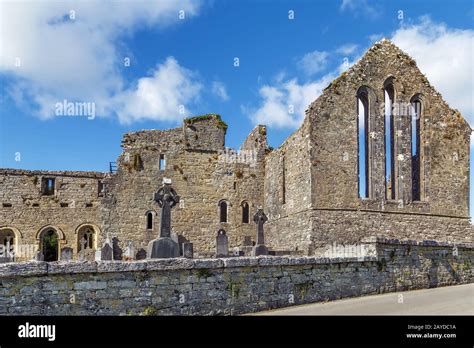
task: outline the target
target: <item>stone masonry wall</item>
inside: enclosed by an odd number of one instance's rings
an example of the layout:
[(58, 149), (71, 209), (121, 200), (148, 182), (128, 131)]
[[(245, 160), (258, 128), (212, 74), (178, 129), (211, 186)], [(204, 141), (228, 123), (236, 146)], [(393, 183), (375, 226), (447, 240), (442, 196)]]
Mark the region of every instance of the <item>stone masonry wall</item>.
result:
[[(309, 107), (303, 125), (279, 148), (267, 156), (265, 179), (265, 209), (270, 215), (267, 231), (270, 246), (277, 249), (304, 250), (311, 255), (317, 249), (333, 242), (353, 243), (370, 236), (376, 236), (457, 242), (474, 242), (474, 233), (469, 216), (469, 158), (471, 129), (457, 110), (451, 109), (418, 68), (415, 61), (386, 39), (382, 40), (367, 51), (359, 61), (331, 83)], [(359, 129), (368, 133), (369, 197), (359, 197), (359, 178), (358, 161), (359, 155), (358, 132), (358, 93), (361, 89), (367, 93), (369, 122), (367, 130)], [(395, 199), (387, 195), (386, 165), (385, 102), (384, 89), (388, 82), (393, 84), (395, 102), (393, 106), (394, 124), (393, 131)], [(422, 105), (420, 120), (420, 201), (412, 198), (412, 127), (410, 107), (413, 98), (418, 98)], [(279, 196), (283, 190), (292, 198), (283, 202)], [(286, 186), (282, 186), (283, 167)], [(289, 203), (295, 206), (288, 210)]]
[[(15, 245), (31, 245), (36, 250), (41, 250), (41, 232), (52, 226), (57, 232), (59, 239), (59, 247), (70, 247), (77, 253), (78, 244), (77, 235), (78, 229), (82, 226), (91, 226), (98, 234), (100, 223), (99, 214), (98, 214), (101, 197), (99, 197), (99, 182), (104, 179), (104, 174), (95, 172), (73, 172), (33, 171), (9, 169), (0, 169), (0, 228), (0, 232), (7, 230), (13, 230), (15, 235)], [(55, 189), (53, 195), (43, 195), (41, 189), (42, 178), (51, 178), (55, 180)]]
[(365, 295), (468, 283), (473, 282), (472, 264), (474, 260), (474, 245), (459, 245), (380, 239), (370, 239), (364, 243), (375, 245), (376, 255), (357, 258), (277, 257), (209, 259), (167, 259), (125, 262), (87, 262), (53, 263), (37, 262), (0, 264), (0, 314), (5, 315), (232, 315), (308, 303)]
[(312, 195), (310, 148), (308, 125), (306, 121), (303, 126), (286, 140), (282, 146), (268, 154), (266, 158), (265, 173), (264, 207), (269, 219), (265, 226), (266, 238), (267, 242), (273, 249), (299, 251), (308, 254), (311, 238), (312, 223), (311, 219)]
[[(130, 240), (137, 250), (144, 249), (151, 240), (157, 238), (159, 231), (160, 208), (153, 199), (153, 195), (162, 185), (163, 178), (169, 178), (181, 201), (172, 211), (172, 230), (178, 237), (180, 242), (189, 241), (194, 244), (194, 250), (203, 253), (214, 254), (216, 249), (216, 237), (219, 229), (225, 230), (229, 240), (229, 248), (243, 245), (245, 235), (255, 240), (255, 227), (252, 218), (258, 206), (262, 206), (264, 165), (263, 160), (267, 147), (265, 126), (258, 126), (252, 131), (244, 142), (239, 157), (236, 151), (224, 147), (224, 142), (226, 127), (218, 116), (209, 115), (185, 120), (182, 127), (166, 131), (152, 130), (125, 134), (122, 145), (123, 151), (118, 160), (118, 171), (107, 184), (108, 189), (107, 196), (101, 209), (101, 216), (103, 236), (107, 233), (119, 239), (119, 244), (123, 249)], [(228, 203), (228, 222), (220, 222), (219, 204), (222, 200)], [(249, 203), (249, 224), (242, 221), (242, 202)], [(149, 211), (154, 215), (153, 229), (147, 229), (146, 216)], [(165, 168), (160, 168), (160, 159), (163, 155), (166, 163)]]

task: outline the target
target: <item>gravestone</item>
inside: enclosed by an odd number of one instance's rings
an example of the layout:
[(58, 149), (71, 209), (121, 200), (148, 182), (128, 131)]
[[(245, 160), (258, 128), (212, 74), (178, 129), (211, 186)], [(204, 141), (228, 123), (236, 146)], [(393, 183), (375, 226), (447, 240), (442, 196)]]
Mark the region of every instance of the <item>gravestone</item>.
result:
[(159, 205), (161, 209), (160, 228), (159, 237), (148, 244), (148, 250), (147, 254), (148, 258), (170, 258), (179, 257), (179, 246), (177, 242), (171, 238), (171, 210), (175, 205), (179, 203), (179, 197), (175, 191), (171, 186), (171, 180), (167, 179), (163, 179), (163, 186), (154, 194), (154, 199)]
[(113, 260), (113, 248), (110, 242), (109, 236), (107, 233), (106, 241), (105, 241), (103, 246), (101, 249), (101, 260), (104, 261), (109, 261)]
[(13, 262), (12, 258), (8, 257), (6, 257), (0, 256), (0, 263), (4, 263)]
[(179, 235), (177, 233), (171, 232), (171, 239), (177, 243), (179, 243)]
[(85, 259), (85, 249), (87, 245), (87, 240), (86, 240), (83, 235), (79, 241), (79, 249), (77, 259), (82, 261), (83, 260)]
[(117, 237), (113, 237), (112, 240), (113, 258), (113, 260), (121, 260), (122, 258), (122, 254), (123, 252), (119, 245), (119, 240)]
[(97, 249), (96, 251), (95, 249), (95, 253), (94, 260), (97, 261), (101, 261), (101, 253), (102, 253), (101, 249)]
[(132, 241), (128, 241), (128, 244), (125, 250), (124, 255), (125, 260), (133, 260), (135, 257), (135, 250), (133, 246)]
[(65, 247), (61, 249), (60, 258), (61, 261), (67, 261), (65, 262), (72, 261), (73, 257), (73, 249), (69, 247)]
[(141, 248), (141, 250), (140, 248), (136, 254), (136, 260), (142, 260), (147, 258), (147, 254), (145, 249)]
[(234, 247), (232, 250), (232, 256), (236, 257), (241, 256), (241, 252), (239, 247)]
[(192, 259), (193, 257), (193, 243), (187, 242), (183, 243), (182, 244), (183, 255), (185, 258), (189, 258)]
[(216, 241), (216, 257), (227, 257), (228, 255), (228, 238), (225, 231), (222, 229), (220, 229), (217, 234)]
[(43, 253), (39, 250), (37, 250), (34, 257), (34, 261), (44, 261), (44, 257)]
[(14, 249), (12, 245), (11, 244), (13, 240), (13, 237), (7, 235), (6, 240), (6, 245), (0, 245), (0, 263), (14, 262)]
[(244, 239), (243, 246), (252, 246), (252, 241), (251, 236), (244, 236)]
[(254, 216), (254, 222), (256, 223), (257, 227), (257, 238), (256, 245), (253, 247), (252, 252), (252, 256), (267, 255), (268, 255), (268, 249), (264, 244), (264, 230), (263, 226), (264, 224), (268, 219), (264, 212), (263, 213), (263, 209), (259, 208)]

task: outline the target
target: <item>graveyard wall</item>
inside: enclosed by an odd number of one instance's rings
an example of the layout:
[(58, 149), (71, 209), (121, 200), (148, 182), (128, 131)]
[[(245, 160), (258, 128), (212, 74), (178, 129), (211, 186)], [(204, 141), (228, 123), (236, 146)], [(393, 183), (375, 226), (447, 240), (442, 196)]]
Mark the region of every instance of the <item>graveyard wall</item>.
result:
[(128, 262), (85, 262), (55, 263), (37, 262), (0, 264), (0, 314), (7, 315), (227, 315), (247, 313), (299, 304), (373, 294), (468, 283), (473, 283), (474, 244), (457, 244), (457, 253), (453, 251), (454, 245), (445, 243), (389, 240), (380, 238), (370, 238), (363, 243), (376, 253), (358, 258), (274, 257), (207, 259), (163, 259)]

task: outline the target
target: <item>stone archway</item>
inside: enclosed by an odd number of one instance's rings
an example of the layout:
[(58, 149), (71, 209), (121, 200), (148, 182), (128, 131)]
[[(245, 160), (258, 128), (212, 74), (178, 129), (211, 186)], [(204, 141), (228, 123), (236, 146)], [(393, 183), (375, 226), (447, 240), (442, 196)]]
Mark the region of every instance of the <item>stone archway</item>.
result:
[(53, 228), (48, 228), (41, 232), (40, 239), (40, 244), (42, 253), (44, 257), (44, 261), (52, 262), (53, 261), (58, 261), (59, 257), (59, 235), (57, 231)]
[(12, 260), (14, 254), (16, 250), (15, 249), (18, 242), (16, 236), (15, 232), (12, 229), (8, 228), (0, 228), (0, 259)]

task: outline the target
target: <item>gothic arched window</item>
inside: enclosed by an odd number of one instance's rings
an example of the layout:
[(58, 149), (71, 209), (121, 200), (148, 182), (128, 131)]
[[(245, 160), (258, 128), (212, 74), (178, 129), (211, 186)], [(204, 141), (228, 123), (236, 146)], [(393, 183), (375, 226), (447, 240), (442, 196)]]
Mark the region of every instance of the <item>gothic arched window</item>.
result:
[(228, 206), (226, 201), (221, 201), (219, 204), (219, 208), (220, 222), (223, 223), (227, 223), (228, 221)]
[(153, 213), (151, 212), (147, 212), (146, 217), (146, 229), (149, 230), (153, 230)]

